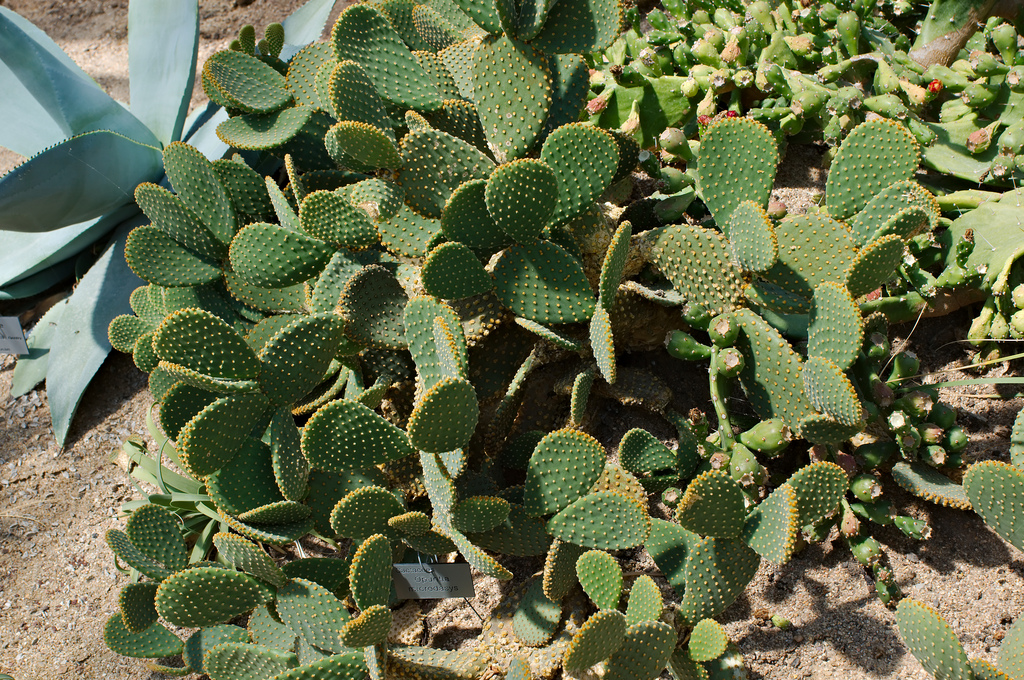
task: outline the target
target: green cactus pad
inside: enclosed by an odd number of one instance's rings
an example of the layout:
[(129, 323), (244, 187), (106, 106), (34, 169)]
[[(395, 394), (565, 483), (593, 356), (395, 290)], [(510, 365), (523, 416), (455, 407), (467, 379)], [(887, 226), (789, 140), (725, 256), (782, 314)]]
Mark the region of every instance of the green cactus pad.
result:
[(286, 585), (278, 589), (276, 607), (282, 621), (293, 631), (297, 633), (309, 643), (329, 652), (338, 653), (345, 652), (345, 647), (340, 643), (339, 635), (342, 628), (350, 619), (348, 612), (339, 600), (321, 585), (302, 578), (292, 578)]
[(315, 42), (305, 46), (295, 54), (289, 62), (288, 70), (286, 78), (288, 87), (292, 94), (297, 105), (318, 108), (323, 108), (315, 86), (316, 75), (319, 69), (329, 62), (334, 62), (333, 48), (330, 43), (322, 42)]
[(235, 272), (223, 272), (225, 285), (232, 298), (248, 306), (261, 311), (276, 313), (293, 313), (305, 310), (305, 303), (301, 284), (278, 288), (272, 288), (253, 286), (245, 282)]
[(965, 652), (950, 627), (934, 609), (918, 601), (908, 598), (899, 603), (896, 613), (896, 620), (903, 641), (926, 670), (937, 677), (953, 680), (970, 680), (974, 677)]
[(634, 428), (626, 432), (620, 441), (619, 448), (619, 460), (624, 468), (635, 475), (642, 476), (652, 472), (675, 468), (677, 464), (676, 453), (672, 451), (663, 443), (647, 431), (640, 428)]
[(357, 606), (364, 610), (375, 605), (386, 605), (391, 585), (391, 574), (392, 554), (391, 545), (386, 536), (378, 533), (365, 539), (354, 553), (349, 574), (349, 581), (352, 594)]
[(353, 61), (342, 61), (335, 64), (329, 76), (328, 88), (331, 106), (336, 120), (359, 122), (370, 125), (378, 130), (392, 142), (396, 141), (393, 129), (385, 106), (373, 84), (360, 65)]
[(842, 425), (853, 427), (861, 422), (863, 409), (859, 398), (850, 380), (835, 363), (827, 359), (811, 356), (803, 365), (802, 374), (805, 394), (813, 407)]
[(292, 229), (266, 223), (253, 223), (242, 228), (232, 242), (229, 255), (232, 269), (246, 284), (268, 288), (279, 288), (303, 282), (319, 273), (333, 255), (333, 251), (327, 244)]
[(139, 337), (153, 330), (151, 326), (137, 316), (126, 314), (115, 317), (108, 326), (108, 338), (113, 348), (121, 352), (128, 353), (134, 352), (135, 345)]
[(778, 255), (778, 244), (770, 218), (762, 205), (751, 200), (744, 200), (737, 205), (729, 217), (727, 228), (730, 250), (736, 264), (744, 271), (763, 272), (771, 268), (776, 262)]
[(863, 430), (863, 422), (852, 425), (841, 424), (827, 415), (819, 413), (811, 413), (799, 421), (793, 429), (804, 439), (814, 444), (838, 444), (851, 438)]
[[(470, 144), (484, 153), (489, 153), (484, 136), (478, 113), (474, 104), (465, 100), (456, 98), (457, 99), (446, 99), (441, 109), (429, 115), (429, 121), (433, 128), (445, 132)], [(456, 94), (452, 96), (458, 97), (460, 95)]]
[(204, 258), (215, 261), (224, 259), (227, 254), (227, 249), (202, 222), (196, 214), (176, 195), (162, 187), (151, 183), (144, 183), (137, 187), (135, 193), (136, 202), (151, 221), (152, 225), (185, 248)]
[(954, 482), (940, 472), (931, 467), (921, 463), (900, 461), (891, 470), (892, 477), (902, 488), (919, 497), (936, 504), (963, 510), (970, 510), (972, 505), (962, 486)]
[(633, 680), (637, 679), (652, 680), (665, 668), (677, 642), (677, 633), (671, 626), (659, 621), (643, 621), (627, 628), (623, 645), (609, 658), (605, 679), (610, 680)]
[(725, 118), (714, 123), (703, 133), (698, 161), (698, 184), (701, 195), (719, 226), (729, 235), (730, 217), (735, 209), (744, 201), (750, 201), (760, 207), (766, 207), (774, 181), (778, 158), (778, 152), (774, 137), (765, 126), (749, 118)]
[(331, 514), (331, 527), (338, 536), (352, 539), (358, 543), (377, 533), (388, 533), (388, 520), (403, 513), (404, 508), (394, 495), (385, 489), (377, 486), (366, 486), (350, 493), (338, 502)]
[(629, 242), (632, 234), (631, 225), (628, 221), (624, 221), (617, 228), (613, 234), (603, 260), (599, 282), (599, 303), (609, 314), (613, 311), (616, 299), (617, 292), (629, 255)]
[(457, 30), (439, 13), (429, 6), (423, 4), (414, 6), (412, 15), (415, 27), (421, 38), (435, 51), (439, 51), (457, 42), (460, 37)]
[[(238, 626), (222, 624), (199, 630), (187, 638), (182, 654), (182, 660), (193, 673), (208, 673), (217, 680), (227, 680), (232, 677), (228, 673), (246, 665), (250, 660), (241, 661), (234, 658), (232, 665), (223, 667), (215, 664), (208, 670), (205, 663), (206, 654), (222, 644), (227, 649), (242, 647), (250, 647), (257, 653), (268, 653), (273, 656), (285, 656), (273, 650), (248, 645), (249, 637), (246, 629)], [(270, 668), (275, 672), (281, 672), (275, 669), (284, 670), (295, 665), (294, 655), (290, 655), (293, 662), (289, 665), (283, 663)], [(214, 654), (213, 659), (223, 658), (222, 653)]]
[(299, 217), (302, 230), (315, 239), (353, 250), (360, 250), (375, 244), (378, 238), (377, 231), (365, 212), (355, 207), (347, 198), (332, 191), (316, 191), (306, 195), (300, 204)]
[(219, 553), (229, 562), (237, 568), (276, 587), (283, 586), (286, 580), (284, 573), (265, 552), (253, 543), (239, 536), (221, 532), (214, 536), (214, 543)]
[(599, 609), (617, 609), (622, 592), (623, 580), (622, 569), (613, 556), (601, 550), (589, 550), (579, 557), (576, 564), (577, 577), (583, 589)]
[(531, 243), (540, 235), (552, 212), (560, 188), (554, 170), (541, 160), (523, 157), (500, 166), (489, 177), (485, 191), (485, 202), (489, 213), (499, 227), (514, 240), (521, 243)]
[(426, 680), (477, 680), (488, 666), (487, 657), (479, 652), (467, 650), (454, 651), (414, 646), (392, 646), (388, 651), (388, 670), (397, 680), (413, 680), (419, 678)]
[(445, 299), (459, 299), (483, 293), (491, 289), (492, 283), (490, 276), (471, 249), (467, 246), (457, 242), (447, 242), (439, 245), (430, 252), (423, 264), (421, 274), (424, 288), (428, 294)]
[(349, 560), (343, 559), (338, 559), (326, 557), (314, 557), (294, 560), (283, 565), (282, 569), (290, 579), (301, 578), (319, 585), (333, 593), (337, 597), (343, 597), (348, 591)]
[(611, 463), (605, 465), (601, 476), (592, 488), (590, 492), (607, 491), (616, 491), (632, 497), (643, 504), (647, 501), (647, 493), (637, 478), (619, 466)]
[(725, 652), (729, 641), (728, 635), (722, 626), (712, 619), (702, 619), (691, 631), (688, 647), (688, 652), (691, 659), (698, 662), (710, 661), (719, 657)]
[(259, 418), (269, 405), (267, 398), (260, 393), (254, 393), (220, 398), (207, 406), (181, 429), (178, 440), (180, 458), (189, 473), (196, 477), (208, 475), (230, 462)]
[(678, 612), (683, 620), (693, 626), (702, 619), (716, 616), (725, 610), (743, 591), (756, 572), (761, 558), (755, 551), (739, 540), (708, 537), (696, 541), (689, 547), (686, 560), (685, 577), (686, 589)]
[(342, 325), (337, 316), (332, 314), (301, 316), (272, 336), (259, 353), (258, 357), (263, 366), (260, 376), (261, 387), (272, 403), (284, 405), (295, 403), (320, 383), (338, 348), (344, 340)]
[(649, 575), (643, 574), (635, 580), (629, 592), (626, 616), (626, 623), (630, 626), (643, 621), (656, 621), (660, 619), (664, 609), (663, 599), (657, 585)]
[(267, 113), (283, 108), (292, 101), (292, 95), (283, 76), (271, 67), (258, 59), (240, 52), (229, 50), (222, 50), (212, 55), (206, 62), (203, 68), (204, 80), (216, 87), (220, 94), (228, 99), (232, 107), (247, 113)]
[(430, 518), (424, 513), (417, 511), (411, 511), (390, 517), (387, 522), (388, 526), (392, 529), (399, 532), (405, 536), (414, 538), (423, 536), (430, 531), (431, 525)]
[(840, 283), (830, 281), (821, 283), (815, 287), (808, 327), (808, 355), (829, 360), (841, 370), (848, 369), (856, 358), (860, 350), (863, 339), (863, 323), (859, 309), (847, 289)]
[(376, 224), (380, 236), (382, 245), (394, 254), (405, 257), (424, 257), (439, 239), (443, 223), (436, 219), (422, 216), (403, 205), (397, 214)]
[(199, 285), (217, 280), (219, 276), (219, 266), (215, 261), (198, 255), (169, 236), (164, 231), (153, 226), (145, 225), (133, 229), (125, 247), (125, 255), (127, 263), (134, 273), (147, 282), (164, 286), (188, 286)]
[(225, 622), (252, 609), (265, 601), (265, 594), (255, 579), (245, 574), (218, 567), (195, 567), (174, 574), (162, 582), (156, 596), (156, 608), (164, 620), (173, 625), (191, 628), (203, 627)]
[[(575, 123), (578, 119), (579, 113), (585, 106), (589, 92), (589, 67), (581, 54), (556, 54), (548, 57), (552, 73), (552, 102), (541, 135), (541, 139), (546, 139), (552, 132), (566, 125)], [(630, 161), (620, 158), (616, 164), (618, 168)], [(622, 151), (620, 144), (616, 141), (617, 155)], [(533, 6), (540, 9), (543, 3), (537, 3)], [(630, 169), (635, 165), (635, 159)], [(609, 181), (609, 185), (615, 182)]]
[[(244, 522), (223, 512), (219, 512), (221, 520), (238, 533), (253, 541), (282, 547), (297, 540), (314, 530), (315, 523), (312, 517), (283, 524), (267, 524), (258, 526)], [(288, 503), (293, 507), (304, 507), (299, 504)]]
[(460, 531), (468, 533), (489, 531), (508, 519), (510, 507), (508, 501), (500, 498), (488, 496), (474, 496), (458, 502), (453, 507), (451, 512), (453, 526)]
[(708, 470), (691, 481), (676, 510), (677, 521), (689, 530), (702, 535), (726, 538), (739, 536), (744, 526), (745, 507), (742, 487), (725, 470)]
[(603, 491), (589, 494), (575, 501), (548, 521), (547, 530), (554, 537), (567, 542), (586, 547), (605, 550), (625, 549), (642, 544), (651, 532), (651, 519), (646, 510), (639, 502), (621, 493), (612, 491)]
[(555, 130), (547, 137), (541, 151), (541, 158), (553, 170), (557, 180), (557, 204), (549, 223), (555, 225), (563, 224), (578, 214), (600, 196), (609, 185), (615, 174), (619, 161), (618, 146), (612, 136), (604, 130), (584, 123), (570, 123)]
[(569, 0), (565, 2), (560, 1), (550, 8), (541, 30), (531, 41), (532, 46), (546, 53), (586, 53), (605, 50), (618, 37), (623, 9), (621, 4), (615, 0)]
[(327, 150), (335, 161), (343, 166), (349, 166), (356, 170), (384, 168), (395, 169), (402, 167), (402, 159), (392, 139), (377, 127), (360, 121), (343, 121), (332, 126), (324, 139)]
[(412, 12), (416, 4), (410, 0), (372, 0), (366, 4), (378, 10), (384, 15), (406, 44), (412, 50), (425, 50), (430, 48), (419, 35), (413, 23)]
[(474, 388), (470, 382), (461, 378), (451, 377), (442, 379), (424, 392), (418, 400), (409, 418), (407, 429), (410, 441), (418, 449), (431, 452), (445, 452), (464, 446), (474, 432), (479, 415), (479, 409)]
[(341, 294), (338, 310), (346, 322), (345, 331), (349, 338), (361, 344), (378, 349), (406, 349), (403, 316), (403, 312), (408, 300), (402, 285), (391, 271), (381, 265), (367, 265), (348, 280)]
[(118, 596), (119, 608), (125, 629), (132, 633), (139, 633), (145, 630), (159, 619), (155, 606), (155, 596), (159, 584), (152, 581), (143, 582), (126, 584), (120, 591)]
[(793, 429), (806, 416), (814, 412), (804, 393), (801, 360), (781, 334), (749, 310), (735, 310), (735, 317), (742, 327), (737, 346), (744, 355), (744, 368), (740, 375), (740, 382), (752, 405), (762, 419), (780, 418)]
[(997, 657), (998, 667), (1005, 673), (1013, 678), (1021, 677), (1024, 672), (1024, 624), (1021, 623), (1024, 619), (1018, 617), (1008, 632), (1002, 643)]
[[(442, 112), (462, 96), (451, 74), (438, 55), (433, 52), (425, 50), (417, 50), (412, 53), (420, 65), (429, 76), (443, 99)], [(430, 116), (433, 127), (439, 127), (435, 118), (441, 111), (436, 111)], [(443, 130), (467, 141), (471, 141), (459, 134), (455, 134), (452, 129), (444, 126)], [(475, 117), (475, 108), (470, 104), (473, 113)], [(479, 131), (482, 139), (482, 130)], [(464, 100), (458, 100), (468, 104)]]
[(132, 543), (124, 532), (115, 529), (111, 529), (106, 532), (105, 538), (109, 546), (118, 558), (148, 577), (157, 581), (161, 581), (169, 576), (172, 572), (156, 561), (145, 555)]
[(552, 537), (547, 532), (543, 521), (527, 515), (522, 506), (511, 503), (507, 520), (486, 532), (472, 534), (470, 538), (479, 547), (506, 555), (529, 556), (545, 554)]
[(645, 544), (646, 549), (662, 573), (681, 597), (686, 586), (686, 560), (689, 549), (700, 540), (699, 536), (683, 528), (676, 523), (654, 518), (652, 522), (652, 529), (649, 537)]
[(271, 457), (265, 444), (248, 436), (242, 443), (232, 460), (212, 474), (206, 479), (207, 491), (219, 509), (230, 515), (241, 515), (247, 512), (281, 500), (281, 496), (274, 477)]
[(776, 264), (764, 273), (765, 278), (779, 287), (807, 299), (811, 298), (814, 287), (825, 281), (840, 281), (856, 254), (852, 236), (845, 225), (823, 214), (805, 214), (785, 218), (775, 227), (779, 255)]
[(576, 563), (578, 559), (584, 552), (586, 548), (554, 539), (546, 556), (543, 575), (545, 593), (552, 601), (561, 601), (578, 581), (576, 573)]
[(472, 70), (475, 62), (475, 52), (481, 44), (480, 38), (473, 38), (452, 45), (438, 53), (438, 56), (451, 75), (462, 97), (471, 101), (475, 101)]
[(341, 400), (336, 400), (324, 406), (312, 416), (303, 430), (302, 441), (302, 451), (312, 467), (328, 471), (341, 472), (364, 469), (371, 466), (402, 458), (414, 452), (405, 432), (391, 424), (370, 409), (356, 402)]
[(120, 655), (135, 658), (159, 658), (177, 655), (182, 651), (183, 645), (182, 641), (164, 626), (159, 624), (152, 625), (140, 632), (133, 632), (126, 628), (120, 612), (115, 612), (107, 621), (104, 628), (104, 641), (108, 648)]
[[(801, 525), (797, 494), (791, 486), (784, 484), (775, 489), (768, 497), (755, 507), (746, 520), (742, 535), (743, 541), (765, 559), (777, 565), (787, 563), (796, 548), (796, 542)], [(717, 654), (710, 658), (717, 658)]]
[(237, 221), (232, 201), (220, 182), (211, 162), (196, 149), (182, 142), (173, 142), (164, 149), (164, 164), (166, 174), (179, 198), (194, 211), (214, 236), (223, 244), (230, 243), (237, 227)]
[(591, 321), (589, 330), (591, 346), (595, 360), (605, 381), (610, 384), (616, 383), (617, 377), (617, 366), (615, 360), (615, 350), (611, 319), (608, 311), (602, 306), (598, 306), (595, 310)]
[(238, 520), (255, 525), (286, 525), (300, 522), (310, 517), (309, 507), (295, 501), (279, 500), (252, 509), (238, 515)]
[(273, 214), (273, 207), (265, 188), (265, 180), (260, 174), (248, 166), (240, 156), (236, 155), (229, 159), (225, 158), (213, 161), (213, 167), (220, 181), (230, 196), (236, 212), (243, 215), (260, 216)]
[(561, 619), (562, 609), (559, 603), (551, 600), (545, 595), (543, 587), (543, 579), (538, 577), (533, 579), (530, 586), (521, 600), (512, 621), (512, 628), (516, 638), (523, 644), (532, 647), (540, 647), (546, 645), (552, 638)]
[[(405, 308), (404, 317), (406, 340), (417, 367), (417, 389), (422, 391), (429, 389), (442, 379), (456, 377), (442, 359), (443, 347), (439, 347), (438, 337), (435, 333), (435, 320), (440, 317), (447, 329), (460, 328), (458, 317), (449, 306), (435, 298), (420, 295), (411, 299)], [(462, 358), (466, 351), (465, 340), (461, 333), (451, 333), (451, 338), (455, 343), (455, 353)], [(448, 337), (443, 337), (442, 345), (447, 344)]]
[(341, 14), (332, 31), (332, 40), (336, 59), (340, 62), (348, 60), (358, 62), (380, 95), (399, 106), (422, 110), (433, 110), (441, 106), (441, 98), (427, 73), (423, 70), (385, 16), (370, 6), (358, 6), (349, 8)]
[(845, 471), (834, 463), (821, 461), (802, 467), (785, 482), (795, 491), (800, 525), (817, 524), (826, 518), (834, 516), (847, 489), (848, 481)]
[(537, 517), (558, 512), (587, 492), (597, 480), (603, 468), (606, 455), (603, 447), (590, 435), (571, 429), (563, 429), (548, 434), (537, 445), (528, 465), (524, 494), (524, 507), (529, 515)]
[(826, 200), (829, 212), (835, 219), (846, 219), (864, 208), (871, 198), (890, 185), (910, 178), (917, 169), (919, 161), (919, 148), (912, 134), (904, 126), (887, 119), (877, 119), (862, 124), (853, 129), (842, 143), (830, 169), (826, 185)]
[(310, 106), (299, 106), (265, 114), (254, 114), (232, 117), (218, 125), (216, 132), (220, 140), (236, 149), (253, 150), (277, 149), (298, 138), (311, 119), (315, 112)]
[(399, 176), (399, 181), (406, 190), (406, 199), (410, 207), (424, 216), (439, 219), (447, 201), (454, 190), (466, 181), (487, 178), (494, 168), (493, 162), (472, 145), (437, 129), (412, 130), (401, 141), (401, 151), (405, 165)]
[(862, 249), (851, 263), (845, 273), (845, 283), (851, 295), (856, 298), (874, 291), (891, 278), (902, 260), (905, 247), (902, 238), (894, 234), (889, 234), (874, 241)]
[(593, 614), (575, 634), (563, 657), (563, 668), (574, 675), (580, 675), (587, 669), (618, 651), (624, 641), (628, 625), (625, 616), (619, 611), (612, 609), (606, 609)]
[(186, 567), (188, 560), (186, 547), (179, 528), (179, 523), (176, 516), (166, 509), (158, 505), (147, 504), (134, 511), (126, 523), (125, 533), (133, 545), (145, 556), (160, 563), (169, 570), (177, 571)]
[[(531, 149), (541, 131), (551, 102), (552, 86), (551, 70), (547, 59), (534, 48), (503, 35), (486, 37), (473, 54), (472, 85), (479, 116), (489, 145), (499, 163), (521, 157)], [(515, 97), (509, 97), (508, 92), (516, 92)]]
[[(201, 667), (193, 670), (207, 673), (212, 680), (249, 680), (255, 678), (265, 678), (276, 677), (298, 665), (298, 658), (294, 653), (281, 651), (256, 644), (249, 644), (242, 640), (222, 641), (209, 648), (205, 655), (198, 657), (204, 662)], [(195, 635), (199, 635), (207, 631), (200, 631)]]
[(496, 294), (503, 304), (518, 315), (540, 323), (569, 323), (589, 320), (595, 309), (595, 301), (581, 264), (562, 248), (550, 242), (542, 241), (529, 245), (516, 245), (504, 251), (499, 257), (493, 271)]
[[(662, 229), (651, 231), (654, 263), (688, 303), (701, 306), (711, 314), (717, 314), (733, 310), (743, 298), (744, 281), (739, 270), (733, 264), (728, 242), (719, 232), (686, 225), (673, 225)], [(702, 276), (693, 276), (694, 271), (702, 271)]]
[[(851, 217), (849, 224), (858, 248), (866, 245), (878, 231), (893, 217), (908, 208), (917, 208), (924, 213), (928, 227), (933, 230), (938, 224), (940, 213), (938, 203), (934, 196), (914, 180), (906, 180), (891, 184), (873, 196), (864, 208)], [(901, 234), (904, 239), (913, 234)]]
[(488, 211), (485, 197), (488, 181), (481, 179), (464, 182), (453, 191), (448, 199), (441, 216), (441, 230), (447, 239), (460, 242), (476, 250), (486, 253), (494, 252), (508, 244), (508, 237), (498, 226)]
[(385, 642), (392, 623), (392, 613), (385, 605), (374, 605), (367, 608), (354, 618), (345, 623), (340, 632), (340, 642), (347, 647), (357, 648), (380, 644)]
[(973, 508), (991, 528), (1005, 540), (1020, 550), (1024, 550), (1024, 473), (1019, 468), (1000, 461), (985, 461), (971, 466), (963, 477), (963, 489)]

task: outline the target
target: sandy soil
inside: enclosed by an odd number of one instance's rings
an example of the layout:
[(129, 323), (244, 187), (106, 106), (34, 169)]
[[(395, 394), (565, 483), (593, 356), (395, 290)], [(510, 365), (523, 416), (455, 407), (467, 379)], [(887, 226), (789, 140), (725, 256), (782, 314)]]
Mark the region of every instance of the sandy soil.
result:
[[(126, 357), (115, 353), (105, 364), (84, 399), (65, 448), (58, 447), (51, 434), (43, 390), (15, 399), (9, 397), (14, 357), (0, 357), (0, 670), (20, 680), (165, 677), (151, 674), (144, 663), (108, 652), (102, 640), (102, 625), (117, 608), (117, 591), (128, 579), (117, 571), (102, 534), (123, 525), (116, 508), (137, 495), (124, 472), (109, 460), (127, 436), (145, 434), (145, 416), (152, 403), (145, 378)], [(764, 563), (746, 593), (721, 618), (747, 659), (753, 678), (928, 678), (902, 644), (894, 628), (894, 615), (875, 598), (870, 579), (838, 540), (832, 545), (813, 545), (780, 569)], [(887, 548), (903, 591), (943, 611), (970, 655), (994, 659), (1000, 638), (1024, 608), (1024, 560), (1021, 553), (996, 537), (976, 516), (934, 507), (906, 495), (887, 479), (886, 491), (901, 513), (928, 519), (935, 531), (932, 540), (917, 544), (891, 528), (875, 533)], [(116, 98), (128, 99), (125, 1), (78, 0), (72, 1), (0, 0), (41, 26)], [(1006, 459), (1010, 426), (1024, 399), (985, 386), (942, 390), (944, 400), (960, 409), (959, 422), (971, 435), (970, 457)], [(970, 319), (964, 311), (951, 316), (895, 329), (931, 370), (955, 368), (970, 361), (962, 337)], [(202, 60), (225, 45), (242, 24), (278, 21), (301, 3), (260, 0), (241, 8), (227, 0), (201, 1)], [(452, 647), (479, 633), (480, 623), (473, 611), (457, 600), (423, 605), (428, 615), (424, 641)], [(819, 154), (812, 148), (792, 148), (776, 196), (795, 209), (806, 205), (810, 193), (823, 185)], [(485, 616), (510, 589), (480, 577), (472, 607)], [(781, 631), (768, 621), (774, 613), (789, 619), (794, 627)], [(15, 165), (17, 157), (0, 149), (0, 173)], [(607, 428), (604, 438), (623, 431), (620, 421)], [(531, 572), (535, 564), (517, 560), (517, 571)], [(0, 304), (0, 314), (18, 313), (20, 307)], [(1003, 375), (1011, 369), (1001, 364), (987, 375)], [(642, 566), (642, 552), (626, 566)]]

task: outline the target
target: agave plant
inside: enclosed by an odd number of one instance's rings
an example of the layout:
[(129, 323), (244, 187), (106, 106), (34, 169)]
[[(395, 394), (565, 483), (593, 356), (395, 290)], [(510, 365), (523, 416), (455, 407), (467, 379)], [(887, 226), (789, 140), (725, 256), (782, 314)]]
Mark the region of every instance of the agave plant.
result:
[[(103, 252), (79, 280), (71, 298), (50, 310), (28, 342), (32, 353), (18, 362), (12, 394), (24, 394), (45, 378), (55, 437), (62, 444), (82, 394), (111, 348), (105, 330), (111, 319), (129, 309), (128, 295), (141, 283), (125, 264), (123, 251), (126, 235), (142, 216), (134, 200), (135, 187), (145, 182), (164, 183), (162, 148), (175, 141), (187, 141), (209, 158), (221, 157), (227, 148), (212, 131), (227, 116), (213, 103), (187, 115), (195, 78), (199, 30), (197, 0), (135, 0), (129, 8), (130, 107), (115, 101), (39, 29), (13, 11), (0, 7), (0, 83), (5, 93), (0, 108), (5, 124), (0, 132), (0, 145), (30, 158), (0, 180), (0, 300), (29, 297), (73, 276), (88, 260), (89, 252)], [(301, 46), (318, 37), (335, 0), (312, 0), (283, 23), (290, 43)]]

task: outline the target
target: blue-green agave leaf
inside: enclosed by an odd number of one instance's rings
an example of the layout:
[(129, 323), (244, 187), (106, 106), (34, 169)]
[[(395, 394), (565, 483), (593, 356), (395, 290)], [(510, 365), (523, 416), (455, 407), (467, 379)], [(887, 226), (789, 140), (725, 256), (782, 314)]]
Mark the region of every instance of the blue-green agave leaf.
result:
[(148, 128), (80, 69), (39, 29), (9, 9), (0, 7), (0, 101), (0, 145), (25, 156), (30, 156), (67, 138), (97, 130), (112, 130), (144, 144), (158, 146), (158, 140)]
[(182, 140), (195, 148), (211, 161), (222, 157), (226, 154), (230, 147), (218, 138), (215, 131), (219, 124), (229, 118), (227, 111), (209, 101), (205, 108), (193, 113), (187, 121), (185, 127), (186, 133)]
[(72, 419), (82, 396), (89, 383), (111, 349), (106, 330), (114, 317), (131, 312), (128, 302), (131, 291), (145, 283), (128, 268), (124, 258), (124, 249), (128, 231), (147, 221), (140, 215), (117, 228), (112, 244), (79, 282), (67, 305), (51, 343), (46, 383), (47, 395), (55, 437), (58, 443), (63, 445)]
[(138, 213), (138, 208), (134, 204), (124, 206), (102, 217), (43, 233), (17, 232), (0, 232), (0, 287), (6, 290), (14, 284), (74, 257), (90, 245), (106, 235), (120, 223)]
[(30, 232), (48, 231), (85, 221), (132, 202), (135, 187), (142, 182), (159, 181), (163, 173), (162, 153), (159, 148), (138, 143), (120, 134), (101, 130), (80, 135), (42, 151), (0, 179), (0, 229)]
[[(309, 0), (282, 22), (286, 44), (298, 48), (319, 39), (329, 16), (337, 0)], [(286, 56), (284, 49), (281, 56), (284, 60), (292, 55)]]
[(129, 75), (131, 112), (153, 132), (162, 145), (179, 140), (192, 95), (198, 49), (199, 25), (197, 0), (133, 0), (129, 3), (128, 19)]
[(46, 378), (46, 373), (49, 361), (49, 349), (59, 324), (68, 306), (66, 299), (59, 302), (48, 310), (38, 321), (27, 339), (29, 354), (19, 358), (12, 374), (11, 397), (15, 398), (27, 393)]
[(23, 299), (44, 292), (58, 283), (69, 278), (74, 274), (77, 257), (71, 257), (21, 279), (16, 282), (0, 288), (0, 301)]

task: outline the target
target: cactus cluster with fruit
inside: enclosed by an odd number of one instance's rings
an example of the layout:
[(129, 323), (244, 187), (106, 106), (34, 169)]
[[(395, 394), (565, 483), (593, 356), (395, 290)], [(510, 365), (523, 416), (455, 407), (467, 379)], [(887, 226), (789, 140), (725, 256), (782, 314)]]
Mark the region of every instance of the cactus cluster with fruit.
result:
[[(779, 159), (778, 136), (755, 115), (701, 121), (699, 146), (676, 138), (678, 154), (694, 154), (686, 174), (661, 170), (644, 127), (585, 123), (590, 58), (614, 51), (622, 14), (617, 0), (567, 0), (535, 6), (502, 0), (372, 0), (342, 12), (328, 42), (310, 44), (283, 62), (279, 26), (258, 42), (251, 27), (202, 69), (203, 89), (232, 115), (217, 128), (221, 140), (276, 170), (265, 177), (236, 156), (212, 161), (181, 142), (168, 145), (162, 155), (170, 187), (142, 183), (134, 197), (150, 222), (131, 231), (125, 250), (128, 266), (147, 283), (109, 328), (110, 341), (149, 374), (168, 457), (184, 474), (174, 481), (191, 498), (184, 542), (180, 502), (136, 504), (125, 531), (108, 532), (110, 548), (140, 577), (126, 587), (105, 632), (110, 648), (136, 658), (182, 655), (185, 667), (164, 672), (205, 672), (214, 680), (241, 678), (478, 678), (491, 671), (522, 679), (600, 673), (619, 679), (649, 680), (666, 668), (677, 678), (742, 676), (743, 662), (716, 618), (742, 593), (763, 558), (782, 565), (807, 541), (825, 540), (833, 529), (872, 573), (883, 602), (899, 599), (897, 581), (869, 527), (891, 523), (916, 540), (928, 537), (927, 524), (896, 513), (881, 493), (880, 470), (923, 499), (964, 508), (1021, 481), (1000, 468), (973, 467), (960, 487), (945, 474), (961, 467), (965, 436), (933, 390), (903, 386), (918, 371), (912, 354), (891, 354), (886, 316), (865, 305), (913, 306), (880, 288), (912, 285), (926, 273), (909, 254), (940, 225), (940, 203), (914, 176), (921, 156), (914, 133), (885, 118), (851, 125), (833, 160), (823, 205), (805, 215), (787, 215), (768, 204)], [(514, 583), (475, 645), (452, 651), (422, 647), (415, 606), (399, 606), (391, 587), (391, 564), (454, 552), (480, 575)], [(698, 407), (683, 416), (672, 408), (675, 385), (631, 361), (633, 354), (661, 348), (677, 359), (707, 363), (714, 426)], [(617, 442), (617, 463), (590, 431), (600, 396), (645, 409), (676, 428), (672, 447), (640, 427)], [(623, 610), (622, 551), (646, 550), (677, 598), (666, 602), (650, 574), (632, 579)], [(301, 540), (312, 535), (335, 556), (306, 557)], [(1014, 533), (1016, 505), (985, 519)], [(669, 192), (645, 193), (638, 163)], [(511, 558), (533, 558), (538, 574), (513, 572)], [(566, 397), (563, 409), (536, 403), (550, 392)], [(199, 629), (183, 642), (164, 624)], [(248, 613), (247, 629), (229, 623)]]

